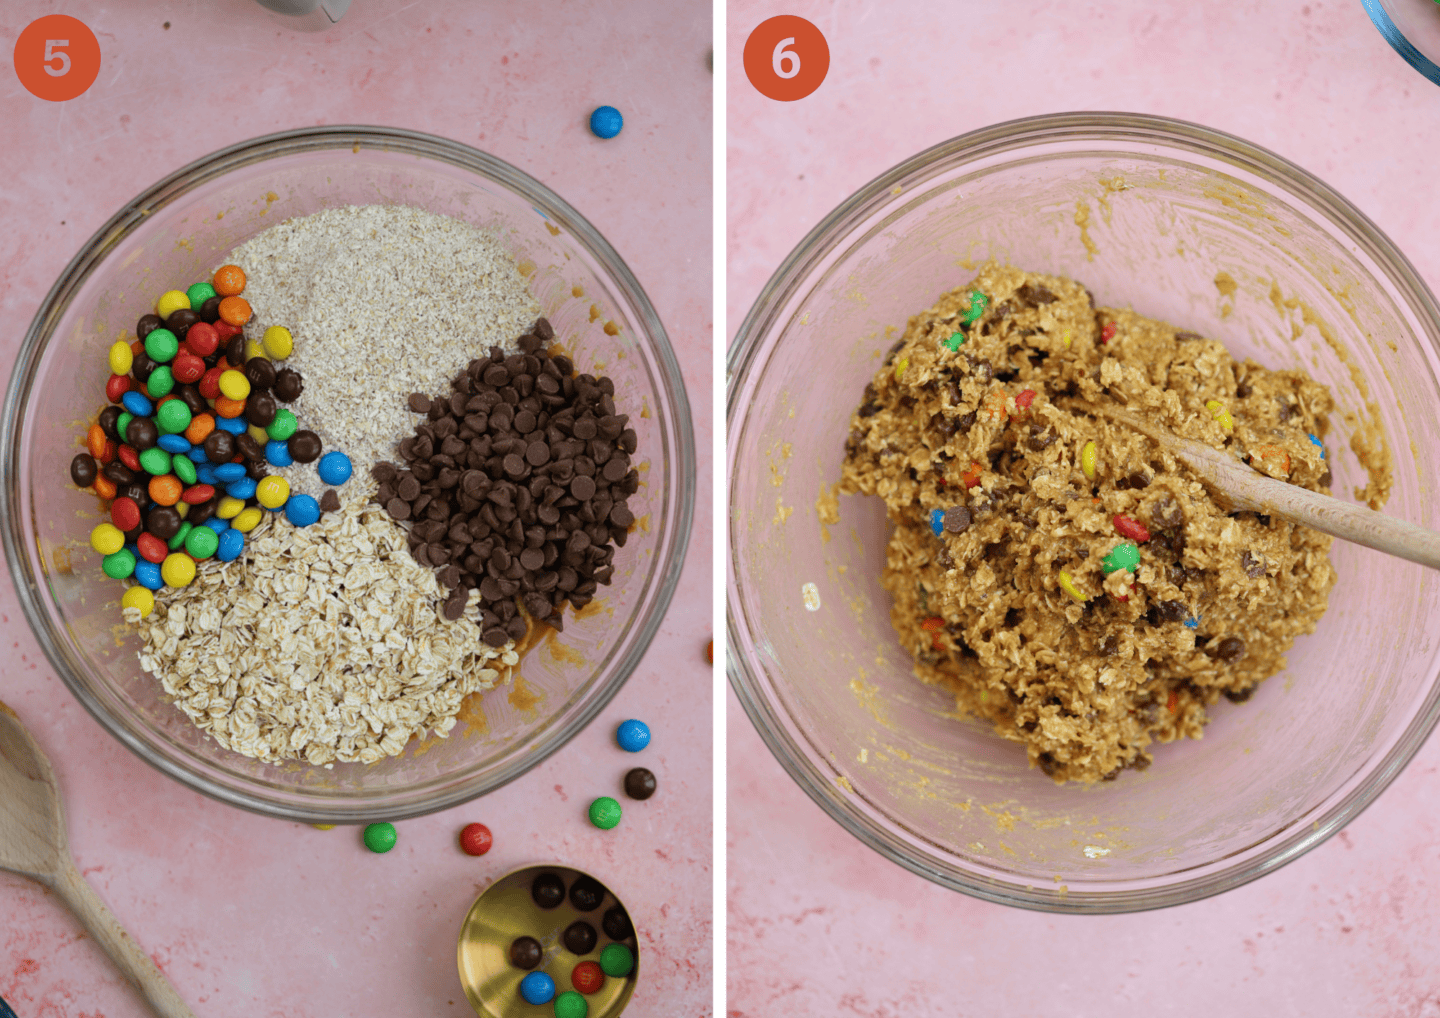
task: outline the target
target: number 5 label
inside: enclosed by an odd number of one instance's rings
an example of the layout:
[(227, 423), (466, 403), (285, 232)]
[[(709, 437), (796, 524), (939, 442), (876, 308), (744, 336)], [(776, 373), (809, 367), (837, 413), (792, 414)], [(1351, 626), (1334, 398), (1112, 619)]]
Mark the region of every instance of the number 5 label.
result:
[(778, 101), (796, 101), (813, 93), (823, 81), (828, 71), (829, 61), (828, 44), (819, 29), (806, 19), (797, 16), (783, 15), (765, 20), (752, 31), (745, 44), (743, 58), (747, 78), (761, 94)]
[(100, 68), (101, 57), (98, 39), (83, 22), (65, 15), (47, 15), (29, 24), (20, 34), (15, 43), (13, 58), (16, 74), (23, 86), (37, 98), (55, 102), (63, 102), (80, 96), (95, 82)]

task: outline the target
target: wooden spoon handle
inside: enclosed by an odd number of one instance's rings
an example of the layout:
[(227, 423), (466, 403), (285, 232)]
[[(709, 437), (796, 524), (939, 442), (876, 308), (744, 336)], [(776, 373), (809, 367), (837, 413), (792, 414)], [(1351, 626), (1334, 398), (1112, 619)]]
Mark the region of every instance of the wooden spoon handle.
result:
[(93, 938), (103, 949), (121, 973), (141, 995), (159, 1018), (196, 1018), (193, 1013), (151, 960), (136, 944), (119, 924), (88, 882), (81, 876), (72, 863), (67, 862), (56, 876), (53, 886)]
[(1238, 509), (1277, 515), (1338, 538), (1408, 560), (1435, 569), (1440, 569), (1440, 534), (1414, 524), (1304, 488), (1267, 477), (1234, 459), (1200, 443), (1178, 440), (1174, 452), (1224, 493)]

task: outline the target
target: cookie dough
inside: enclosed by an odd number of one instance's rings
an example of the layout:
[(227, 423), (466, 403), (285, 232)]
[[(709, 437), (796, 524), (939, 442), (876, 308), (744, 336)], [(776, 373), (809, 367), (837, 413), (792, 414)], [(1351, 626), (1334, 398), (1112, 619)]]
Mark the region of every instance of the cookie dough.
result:
[(1326, 493), (1332, 480), (1322, 446), (1333, 401), (1326, 388), (1299, 371), (1272, 371), (1233, 359), (1220, 343), (1122, 309), (1099, 308), (1080, 283), (992, 264), (909, 322), (851, 418), (840, 491), (880, 496), (893, 525), (882, 582), (893, 598), (892, 622), (921, 679), (953, 691), (960, 711), (987, 719), (1057, 783), (1112, 780), (1125, 768), (1147, 768), (1151, 742), (1201, 736), (1208, 704), (1247, 699), (1260, 681), (1282, 669), (1295, 636), (1313, 631), (1335, 579), (1326, 535), (1251, 512), (1227, 513), (1187, 468), (1144, 436), (1091, 412), (1096, 405), (1116, 404), (1180, 435), (1238, 455), (1271, 476)]

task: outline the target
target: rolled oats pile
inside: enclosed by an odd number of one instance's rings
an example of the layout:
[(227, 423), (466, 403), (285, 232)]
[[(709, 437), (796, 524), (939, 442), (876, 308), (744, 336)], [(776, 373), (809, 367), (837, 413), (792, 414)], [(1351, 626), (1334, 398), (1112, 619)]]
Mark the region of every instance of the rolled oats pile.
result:
[(406, 548), (406, 534), (377, 507), (355, 500), (307, 528), (294, 528), (276, 513), (251, 533), (244, 557), (229, 563), (207, 560), (189, 586), (168, 592), (146, 619), (130, 607), (124, 617), (142, 633), (141, 667), (156, 675), (183, 713), (226, 748), (273, 764), (296, 758), (327, 767), (337, 761), (370, 763), (401, 753), (412, 736), (447, 735), (466, 695), (491, 688), (518, 659), (512, 645), (492, 649), (477, 640), (478, 597), (473, 593), (462, 617), (448, 622), (436, 612), (442, 594), (433, 572), (415, 562)]

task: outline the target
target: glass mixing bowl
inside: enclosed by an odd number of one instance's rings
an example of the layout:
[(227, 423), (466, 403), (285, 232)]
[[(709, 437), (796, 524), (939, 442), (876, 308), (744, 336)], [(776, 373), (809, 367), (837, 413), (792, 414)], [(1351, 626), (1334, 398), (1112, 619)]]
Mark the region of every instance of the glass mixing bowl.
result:
[[(613, 697), (639, 662), (660, 624), (678, 581), (693, 513), (695, 470), (692, 425), (680, 369), (652, 305), (618, 254), (574, 209), (540, 183), (506, 163), (453, 141), (389, 128), (336, 126), (270, 135), (217, 152), (169, 176), (135, 198), (93, 236), (50, 290), (26, 336), (7, 392), (0, 430), (0, 509), (6, 558), (27, 620), (58, 675), (100, 724), (146, 761), (198, 791), (269, 816), (315, 822), (356, 822), (409, 817), (462, 803), (517, 777), (565, 744)], [(411, 205), (491, 229), (514, 254), (539, 303), (582, 371), (608, 374), (616, 384), (615, 402), (637, 431), (643, 485), (631, 501), (640, 525), (616, 556), (614, 581), (555, 644), (540, 644), (521, 661), (521, 678), (467, 705), (449, 738), (412, 744), (403, 755), (369, 766), (267, 765), (222, 749), (163, 699), (158, 682), (137, 667), (138, 637), (125, 635), (117, 606), (122, 585), (103, 576), (87, 535), (99, 517), (97, 501), (68, 482), (68, 465), (86, 424), (104, 402), (105, 350), (119, 335), (129, 334), (160, 292), (205, 278), (233, 247), (281, 220), (347, 204)]]
[[(1331, 388), (1339, 404), (1329, 445), (1338, 496), (1347, 497), (1366, 477), (1349, 444), (1364, 423), (1378, 424), (1396, 461), (1390, 514), (1440, 528), (1433, 487), (1440, 470), (1439, 387), (1440, 309), (1409, 263), (1363, 214), (1307, 172), (1244, 141), (1195, 125), (1132, 114), (1080, 113), (1012, 121), (935, 146), (869, 183), (817, 226), (774, 274), (739, 330), (729, 357), (729, 675), (739, 700), (771, 750), (805, 791), (847, 830), (889, 859), (942, 885), (997, 902), (1059, 912), (1119, 912), (1183, 903), (1235, 887), (1295, 858), (1347, 824), (1394, 778), (1434, 727), (1440, 707), (1440, 585), (1421, 567), (1337, 541), (1331, 557), (1340, 576), (1317, 632), (1296, 642), (1286, 672), (1271, 678), (1242, 706), (1220, 701), (1202, 740), (1155, 746), (1154, 766), (1093, 787), (1058, 787), (985, 724), (955, 718), (953, 699), (916, 679), (889, 622), (889, 598), (878, 584), (888, 528), (880, 499), (841, 497), (839, 525), (821, 526), (816, 502), (838, 477), (850, 413), (907, 318), (971, 277), (971, 266), (987, 258), (1082, 281), (1103, 305), (1124, 306), (1215, 338), (1270, 368), (1303, 368)], [(801, 585), (815, 583), (819, 609), (807, 611)]]

